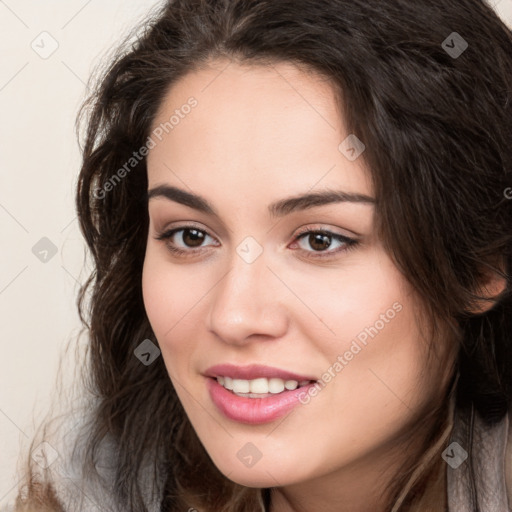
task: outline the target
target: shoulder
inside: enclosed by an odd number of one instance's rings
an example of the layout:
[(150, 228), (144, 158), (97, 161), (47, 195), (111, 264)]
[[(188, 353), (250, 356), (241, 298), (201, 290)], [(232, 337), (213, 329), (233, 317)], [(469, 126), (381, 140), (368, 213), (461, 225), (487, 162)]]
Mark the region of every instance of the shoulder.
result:
[[(88, 472), (84, 464), (86, 449), (93, 420), (91, 404), (76, 406), (61, 413), (42, 424), (33, 439), (28, 456), (30, 464), (29, 470), (22, 481), (15, 504), (10, 505), (10, 509), (2, 509), (2, 512), (32, 512), (36, 510), (42, 512), (117, 512), (109, 492), (109, 484), (112, 480), (114, 468), (112, 464), (114, 451), (112, 444), (104, 443), (94, 471)], [(22, 453), (24, 460), (26, 455)]]
[(461, 512), (469, 510), (479, 510), (483, 512), (489, 512), (497, 510), (504, 511), (509, 510), (509, 503), (512, 503), (512, 455), (511, 410), (496, 423), (487, 423), (472, 406), (466, 409), (456, 408), (452, 433), (443, 457), (447, 464), (447, 484), (449, 512)]

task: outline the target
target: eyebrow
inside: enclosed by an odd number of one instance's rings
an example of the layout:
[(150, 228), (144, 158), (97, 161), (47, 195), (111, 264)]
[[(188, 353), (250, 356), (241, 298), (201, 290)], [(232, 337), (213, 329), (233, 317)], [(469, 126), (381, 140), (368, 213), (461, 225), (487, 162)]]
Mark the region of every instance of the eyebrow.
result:
[[(332, 190), (325, 190), (312, 193), (301, 194), (280, 200), (269, 205), (268, 210), (271, 217), (281, 217), (289, 214), (293, 212), (324, 205), (344, 202), (359, 203), (371, 205), (375, 204), (375, 199), (369, 196), (363, 194)], [(173, 186), (164, 185), (160, 185), (148, 191), (147, 196), (148, 201), (153, 198), (162, 197), (179, 203), (204, 213), (219, 217), (214, 207), (204, 198), (200, 196)]]

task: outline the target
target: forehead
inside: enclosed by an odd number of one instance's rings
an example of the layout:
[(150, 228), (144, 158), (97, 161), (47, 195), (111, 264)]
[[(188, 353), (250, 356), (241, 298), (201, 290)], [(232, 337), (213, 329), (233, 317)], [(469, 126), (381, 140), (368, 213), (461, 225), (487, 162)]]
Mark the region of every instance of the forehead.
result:
[(205, 67), (185, 75), (170, 88), (152, 124), (152, 133), (159, 129), (155, 147), (148, 154), (148, 176), (150, 184), (175, 181), (177, 176), (185, 176), (192, 188), (195, 184), (204, 190), (209, 184), (221, 180), (233, 187), (246, 185), (249, 181), (254, 190), (268, 187), (271, 182), (275, 188), (283, 188), (290, 192), (315, 188), (342, 186), (349, 192), (371, 194), (371, 183), (362, 158), (351, 162), (338, 147), (350, 134), (344, 126), (339, 103), (332, 84), (323, 76), (302, 70), (290, 63), (276, 63), (269, 65), (242, 65), (228, 60), (212, 61)]

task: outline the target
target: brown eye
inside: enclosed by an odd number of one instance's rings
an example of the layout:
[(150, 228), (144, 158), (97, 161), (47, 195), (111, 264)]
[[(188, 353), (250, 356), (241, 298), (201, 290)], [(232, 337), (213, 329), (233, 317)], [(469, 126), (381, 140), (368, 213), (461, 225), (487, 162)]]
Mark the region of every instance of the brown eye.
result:
[(321, 233), (311, 233), (308, 237), (308, 242), (311, 247), (316, 251), (322, 251), (328, 249), (331, 243), (331, 238), (329, 235)]
[(185, 228), (187, 229), (180, 230), (184, 232), (183, 233), (181, 238), (185, 245), (189, 247), (200, 247), (205, 238), (205, 234), (201, 231), (196, 229)]

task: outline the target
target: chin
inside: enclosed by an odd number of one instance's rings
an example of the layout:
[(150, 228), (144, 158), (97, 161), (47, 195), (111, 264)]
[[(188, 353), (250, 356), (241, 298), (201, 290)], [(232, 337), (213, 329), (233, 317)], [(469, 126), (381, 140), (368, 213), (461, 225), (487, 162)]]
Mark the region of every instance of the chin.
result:
[(235, 483), (246, 487), (255, 488), (264, 488), (276, 486), (276, 482), (279, 482), (279, 486), (289, 484), (289, 482), (283, 482), (278, 478), (272, 476), (265, 472), (262, 474), (251, 474), (251, 469), (244, 471), (234, 471), (227, 474), (223, 472), (224, 476)]
[(227, 461), (222, 461), (218, 464), (214, 462), (219, 471), (228, 479), (240, 485), (253, 488), (263, 488), (287, 485), (297, 483), (307, 478), (306, 475), (296, 474), (297, 464), (282, 465), (280, 460), (271, 459), (263, 460), (263, 458), (250, 467), (245, 467), (243, 463), (238, 461), (238, 459)]

